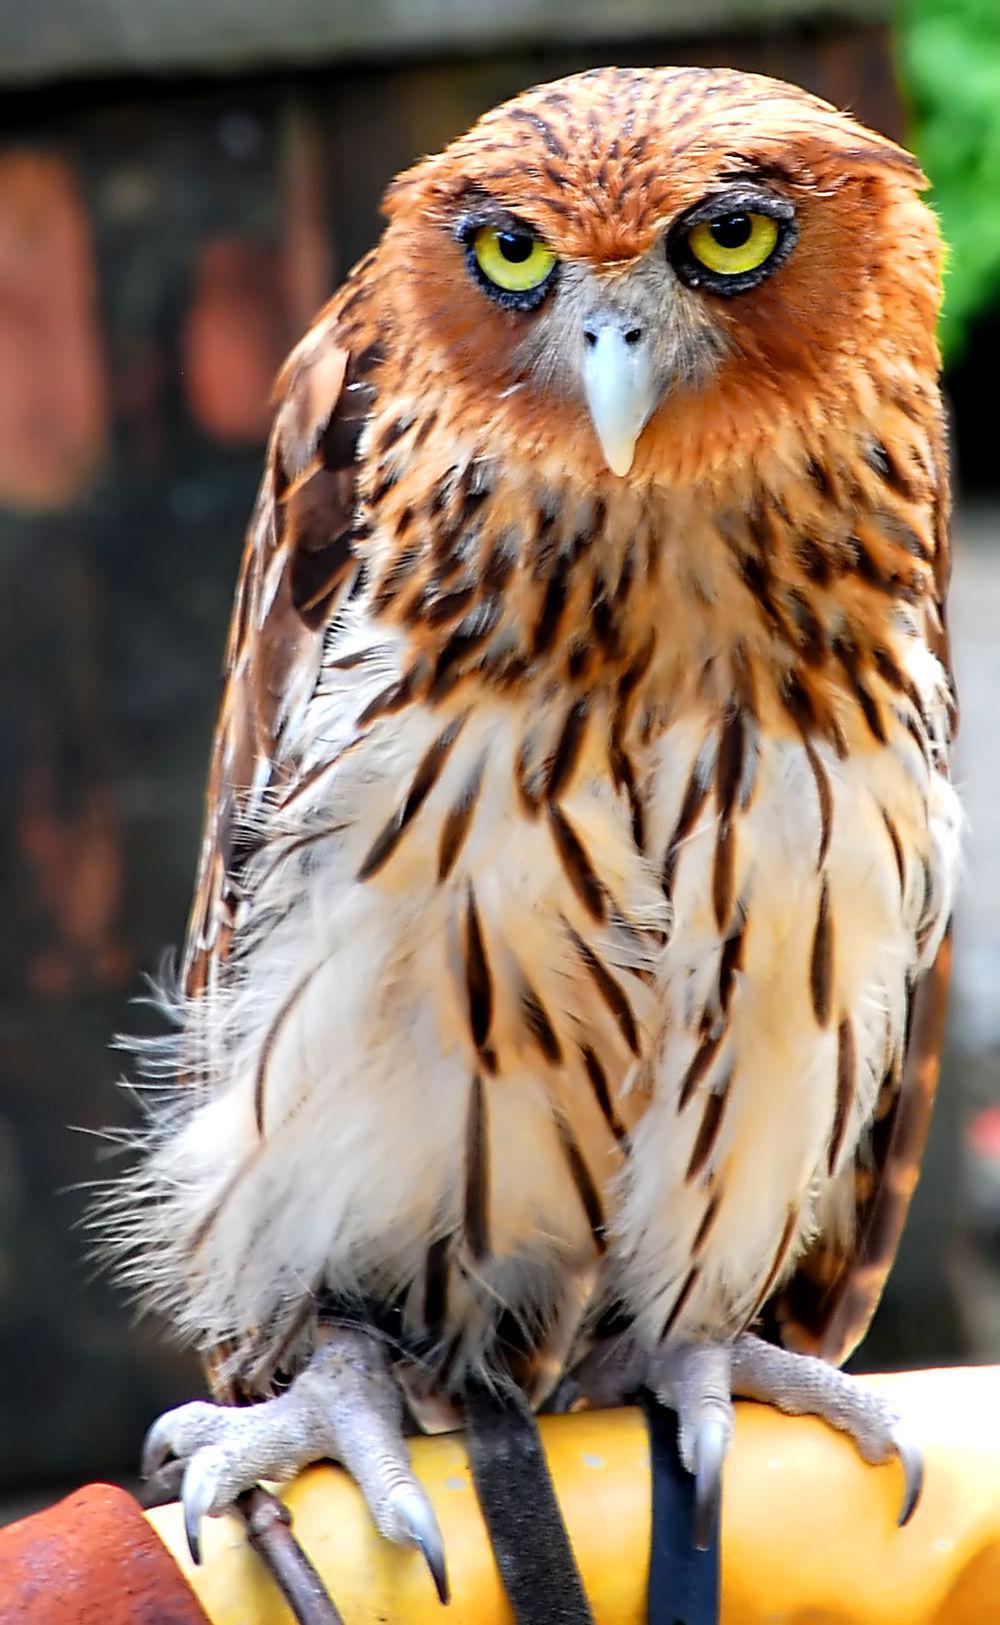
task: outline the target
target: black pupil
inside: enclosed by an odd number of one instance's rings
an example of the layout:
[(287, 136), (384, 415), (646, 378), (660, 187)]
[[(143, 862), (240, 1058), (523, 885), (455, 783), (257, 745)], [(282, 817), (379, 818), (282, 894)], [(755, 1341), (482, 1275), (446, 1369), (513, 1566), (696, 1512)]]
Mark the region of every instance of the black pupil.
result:
[(710, 223), (711, 234), (715, 242), (724, 249), (737, 249), (744, 246), (750, 238), (753, 229), (751, 217), (745, 213), (736, 213)]
[(530, 257), (534, 244), (533, 238), (526, 233), (506, 232), (499, 232), (497, 239), (497, 243), (503, 257), (508, 261), (515, 264), (523, 263)]

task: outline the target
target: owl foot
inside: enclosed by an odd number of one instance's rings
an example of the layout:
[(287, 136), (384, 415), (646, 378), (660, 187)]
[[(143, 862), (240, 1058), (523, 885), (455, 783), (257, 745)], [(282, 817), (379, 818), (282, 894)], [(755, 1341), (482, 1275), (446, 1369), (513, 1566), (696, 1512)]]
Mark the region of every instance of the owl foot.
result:
[(575, 1375), (576, 1390), (597, 1405), (612, 1404), (642, 1385), (651, 1389), (660, 1401), (677, 1412), (681, 1459), (696, 1479), (696, 1543), (703, 1549), (709, 1541), (720, 1499), (722, 1466), (733, 1435), (733, 1396), (771, 1404), (789, 1415), (814, 1415), (852, 1437), (863, 1459), (877, 1465), (898, 1456), (904, 1471), (904, 1496), (898, 1519), (900, 1527), (910, 1519), (922, 1489), (923, 1467), (920, 1452), (905, 1434), (898, 1417), (883, 1400), (853, 1378), (820, 1359), (784, 1350), (746, 1333), (730, 1344), (683, 1344), (646, 1357), (625, 1342), (591, 1355)]
[(790, 1415), (813, 1415), (851, 1436), (863, 1460), (878, 1465), (899, 1457), (904, 1477), (904, 1494), (896, 1522), (901, 1527), (909, 1521), (918, 1503), (923, 1485), (923, 1460), (918, 1446), (908, 1437), (900, 1419), (890, 1406), (863, 1383), (823, 1360), (780, 1348), (752, 1335), (744, 1333), (732, 1346), (732, 1390), (735, 1395), (768, 1403)]
[(201, 1519), (224, 1512), (260, 1479), (286, 1481), (309, 1463), (328, 1458), (340, 1462), (357, 1481), (380, 1534), (400, 1544), (415, 1546), (423, 1553), (442, 1604), (448, 1601), (448, 1584), (442, 1536), (432, 1506), (412, 1471), (402, 1428), (402, 1400), (382, 1344), (364, 1331), (337, 1327), (329, 1335), (285, 1394), (245, 1408), (195, 1401), (165, 1413), (152, 1426), (143, 1445), (142, 1477), (182, 1471), (181, 1492), (185, 1529), (193, 1560), (199, 1563)]

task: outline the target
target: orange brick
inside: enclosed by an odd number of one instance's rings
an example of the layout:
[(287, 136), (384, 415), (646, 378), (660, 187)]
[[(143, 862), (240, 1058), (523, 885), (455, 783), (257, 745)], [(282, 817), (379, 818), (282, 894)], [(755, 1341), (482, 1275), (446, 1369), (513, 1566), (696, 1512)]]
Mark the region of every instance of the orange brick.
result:
[(261, 244), (229, 235), (206, 242), (199, 257), (193, 298), (183, 333), (184, 382), (192, 415), (205, 431), (227, 442), (257, 442), (265, 436), (271, 416), (270, 401), (273, 381), (286, 349), (280, 269), (277, 257)]
[(93, 1483), (46, 1510), (0, 1530), (0, 1607), (5, 1625), (111, 1625), (207, 1625), (207, 1617), (173, 1559), (142, 1514), (133, 1497), (113, 1486)]
[(103, 451), (107, 422), (107, 393), (98, 327), (91, 242), (87, 218), (69, 166), (55, 155), (19, 150), (0, 158), (0, 503), (31, 510), (57, 509), (73, 500), (87, 484)]

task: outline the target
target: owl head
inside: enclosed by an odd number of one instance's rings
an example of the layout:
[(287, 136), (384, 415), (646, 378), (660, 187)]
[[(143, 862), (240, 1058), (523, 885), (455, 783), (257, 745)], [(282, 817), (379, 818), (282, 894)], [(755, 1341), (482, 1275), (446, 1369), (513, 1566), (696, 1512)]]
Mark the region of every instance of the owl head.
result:
[(383, 246), (398, 322), (420, 334), (425, 361), (467, 412), (488, 411), (500, 434), (623, 479), (698, 472), (780, 436), (790, 422), (853, 412), (882, 360), (933, 371), (940, 251), (934, 218), (918, 196), (925, 181), (909, 153), (790, 84), (733, 71), (599, 69), (534, 89), (493, 110), (443, 152), (401, 175), (385, 201), (390, 222)]

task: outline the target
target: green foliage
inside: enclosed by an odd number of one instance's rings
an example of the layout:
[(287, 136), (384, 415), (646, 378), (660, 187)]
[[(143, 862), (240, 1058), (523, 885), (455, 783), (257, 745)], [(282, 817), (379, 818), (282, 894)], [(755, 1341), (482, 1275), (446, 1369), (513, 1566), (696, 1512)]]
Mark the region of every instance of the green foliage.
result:
[(911, 110), (913, 145), (933, 184), (932, 199), (950, 248), (941, 336), (946, 359), (955, 359), (965, 344), (973, 317), (1000, 297), (1000, 0), (909, 0), (902, 17), (899, 38), (900, 67)]

